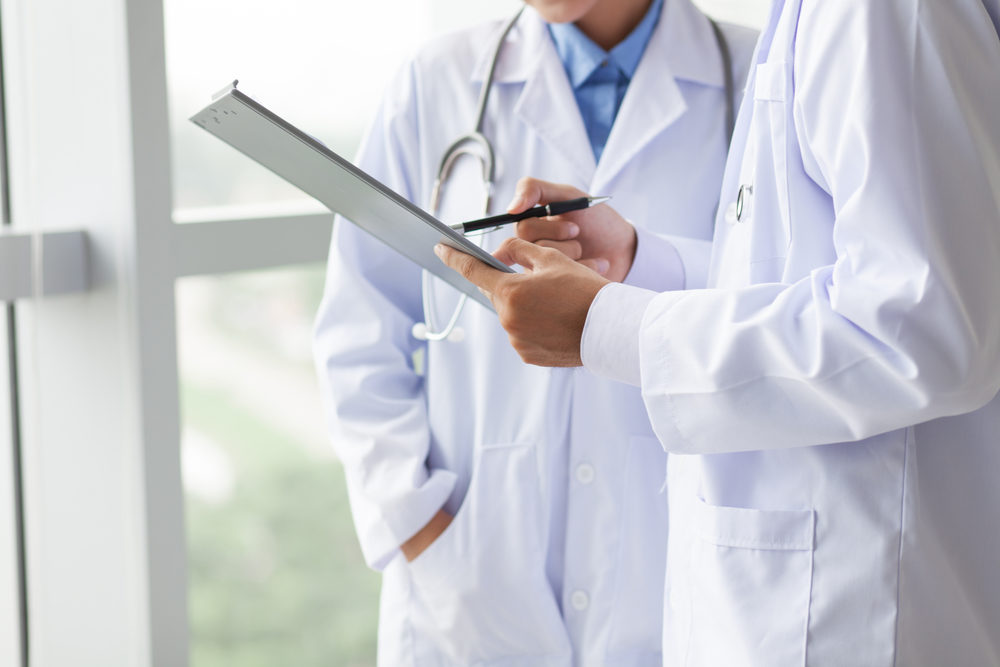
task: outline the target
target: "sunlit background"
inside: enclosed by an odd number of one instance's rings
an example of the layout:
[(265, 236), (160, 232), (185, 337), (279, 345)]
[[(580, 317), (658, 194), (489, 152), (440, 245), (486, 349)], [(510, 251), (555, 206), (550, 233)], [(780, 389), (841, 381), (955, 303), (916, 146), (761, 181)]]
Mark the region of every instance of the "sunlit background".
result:
[[(365, 568), (352, 529), (341, 470), (328, 443), (310, 357), (310, 329), (321, 291), (323, 266), (181, 280), (177, 295), (182, 394), (183, 457), (190, 582), (193, 667), (374, 665), (378, 576)], [(168, 76), (171, 111), (175, 220), (182, 222), (206, 216), (206, 208), (227, 207), (221, 214), (236, 216), (320, 209), (297, 191), (186, 121), (217, 90), (238, 78), (244, 90), (345, 156), (353, 155), (390, 77), (412, 52), (433, 36), (516, 11), (518, 0), (383, 0), (364, 2), (336, 0), (165, 0)], [(752, 25), (763, 23), (768, 0), (705, 0), (696, 3), (720, 19)]]

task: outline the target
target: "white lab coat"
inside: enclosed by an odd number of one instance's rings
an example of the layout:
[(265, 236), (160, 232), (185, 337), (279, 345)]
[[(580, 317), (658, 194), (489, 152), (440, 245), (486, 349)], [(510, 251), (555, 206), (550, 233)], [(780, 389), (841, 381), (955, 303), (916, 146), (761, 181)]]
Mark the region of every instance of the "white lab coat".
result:
[[(411, 357), (422, 345), (411, 336), (411, 325), (424, 320), (418, 268), (348, 223), (337, 222), (326, 291), (316, 330), (316, 357), (334, 443), (345, 468), (353, 513), (366, 561), (384, 571), (378, 661), (384, 665), (660, 665), (663, 563), (666, 547), (666, 496), (660, 493), (666, 456), (655, 440), (638, 390), (576, 371), (527, 367), (512, 350), (494, 312), (476, 304), (467, 305), (460, 321), (466, 340), (426, 345), (426, 378), (416, 374)], [(567, 77), (541, 18), (529, 7), (507, 40), (490, 97), (485, 132), (497, 148), (498, 175), (491, 213), (502, 212), (520, 176), (531, 175), (614, 196), (615, 206), (635, 220), (654, 221), (654, 231), (674, 234), (680, 253), (693, 266), (706, 263), (726, 151), (722, 63), (709, 22), (686, 0), (669, 0), (628, 90), (600, 163), (596, 165)], [(359, 165), (410, 199), (426, 207), (440, 158), (448, 145), (473, 127), (476, 102), (499, 27), (494, 23), (440, 39), (422, 51), (393, 84), (361, 152)], [(467, 160), (447, 188), (441, 218), (450, 222), (482, 216), (479, 166)], [(423, 526), (442, 505), (456, 517), (447, 531), (412, 564), (400, 557), (397, 546)], [(739, 81), (744, 80), (756, 35), (745, 29), (726, 27)], [(439, 322), (448, 320), (459, 295), (450, 286), (434, 281)], [(662, 262), (640, 242), (635, 280), (644, 261)], [(490, 250), (512, 233), (509, 227), (485, 237)], [(705, 281), (704, 271), (686, 277), (692, 284)]]
[[(696, 666), (986, 667), (1000, 665), (1000, 284), (1000, 41), (980, 0), (776, 0), (743, 105), (723, 190), (729, 209), (717, 225), (709, 289), (653, 295), (625, 285), (606, 288), (591, 307), (582, 352), (586, 366), (601, 374), (639, 382), (658, 436), (670, 456), (670, 535), (665, 608), (664, 665)], [(741, 184), (754, 188), (737, 222), (734, 204)]]

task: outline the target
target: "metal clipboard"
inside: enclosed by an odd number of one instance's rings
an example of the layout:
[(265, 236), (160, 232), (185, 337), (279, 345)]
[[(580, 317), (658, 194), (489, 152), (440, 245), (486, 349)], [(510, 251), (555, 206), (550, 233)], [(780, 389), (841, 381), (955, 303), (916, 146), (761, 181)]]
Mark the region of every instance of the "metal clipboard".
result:
[(439, 241), (477, 258), (500, 271), (509, 272), (513, 270), (430, 214), (413, 204), (318, 141), (289, 123), (237, 89), (235, 82), (215, 95), (211, 103), (189, 119), (194, 123), (313, 197), (334, 212), (349, 220), (428, 271), (492, 310), (492, 305), (477, 287), (443, 264), (432, 251)]

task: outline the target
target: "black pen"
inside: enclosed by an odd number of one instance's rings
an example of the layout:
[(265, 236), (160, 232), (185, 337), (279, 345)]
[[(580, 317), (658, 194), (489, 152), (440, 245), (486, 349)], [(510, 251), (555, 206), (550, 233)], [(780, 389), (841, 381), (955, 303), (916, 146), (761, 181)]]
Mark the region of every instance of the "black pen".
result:
[(532, 207), (523, 212), (515, 214), (504, 214), (452, 225), (453, 229), (462, 231), (464, 234), (498, 227), (530, 218), (561, 215), (568, 212), (585, 209), (593, 205), (599, 204), (610, 199), (610, 196), (602, 196), (598, 197), (584, 197), (541, 205)]

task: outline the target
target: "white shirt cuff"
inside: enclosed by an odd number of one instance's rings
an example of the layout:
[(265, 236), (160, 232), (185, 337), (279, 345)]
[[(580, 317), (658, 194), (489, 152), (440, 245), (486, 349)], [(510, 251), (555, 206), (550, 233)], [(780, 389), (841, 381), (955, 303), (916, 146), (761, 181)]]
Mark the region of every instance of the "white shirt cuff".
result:
[(584, 367), (596, 375), (636, 386), (641, 384), (639, 337), (640, 327), (646, 308), (656, 295), (656, 292), (620, 283), (610, 283), (600, 290), (589, 309), (581, 341), (581, 357)]
[(645, 229), (636, 227), (637, 245), (634, 259), (624, 284), (659, 292), (685, 289), (685, 266), (682, 257), (674, 243)]

